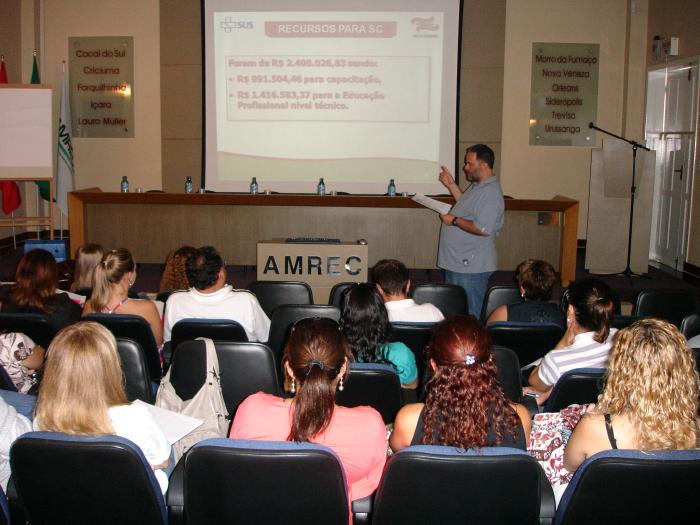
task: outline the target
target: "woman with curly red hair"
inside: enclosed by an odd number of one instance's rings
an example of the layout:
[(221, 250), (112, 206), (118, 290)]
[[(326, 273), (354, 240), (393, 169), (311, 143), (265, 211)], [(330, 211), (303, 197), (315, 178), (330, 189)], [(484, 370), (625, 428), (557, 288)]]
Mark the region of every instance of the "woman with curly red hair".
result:
[(428, 350), (429, 365), (435, 374), (428, 384), (426, 402), (407, 405), (401, 409), (397, 415), (390, 443), (394, 452), (409, 445), (430, 444), (453, 446), (466, 449), (482, 447), (503, 446), (526, 449), (531, 426), (530, 416), (526, 408), (521, 405), (509, 402), (497, 378), (496, 367), (491, 354), (492, 343), (488, 334), (475, 318), (468, 316), (455, 316), (447, 319), (436, 326)]

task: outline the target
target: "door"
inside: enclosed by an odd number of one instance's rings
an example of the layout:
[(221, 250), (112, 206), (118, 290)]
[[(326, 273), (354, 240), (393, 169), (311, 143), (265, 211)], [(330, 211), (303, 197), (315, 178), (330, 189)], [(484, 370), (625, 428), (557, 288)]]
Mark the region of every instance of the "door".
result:
[(691, 188), (695, 155), (698, 88), (698, 61), (650, 71), (648, 80), (646, 140), (649, 146), (657, 151), (655, 182), (651, 258), (677, 271), (681, 271), (686, 257), (690, 209)]

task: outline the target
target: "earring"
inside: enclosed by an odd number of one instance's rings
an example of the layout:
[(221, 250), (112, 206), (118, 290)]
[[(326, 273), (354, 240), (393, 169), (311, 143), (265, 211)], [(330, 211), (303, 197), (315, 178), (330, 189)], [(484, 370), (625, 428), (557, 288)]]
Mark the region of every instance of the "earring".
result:
[(342, 392), (344, 390), (343, 377), (341, 376), (339, 381), (338, 390)]
[(296, 393), (296, 389), (295, 380), (296, 379), (292, 378), (290, 389), (290, 391), (293, 395), (294, 394)]

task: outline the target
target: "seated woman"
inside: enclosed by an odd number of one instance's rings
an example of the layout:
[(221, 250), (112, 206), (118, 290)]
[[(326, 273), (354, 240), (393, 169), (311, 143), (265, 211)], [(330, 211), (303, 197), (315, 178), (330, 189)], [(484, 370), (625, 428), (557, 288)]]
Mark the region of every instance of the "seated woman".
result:
[(23, 256), (18, 264), (15, 276), (16, 284), (7, 290), (1, 299), (2, 303), (0, 311), (4, 313), (34, 313), (47, 315), (52, 326), (56, 331), (80, 319), (81, 309), (79, 305), (71, 300), (66, 293), (57, 293), (58, 281), (58, 269), (53, 255), (47, 251), (39, 249), (29, 251)]
[(163, 333), (162, 322), (155, 304), (147, 299), (132, 299), (128, 297), (128, 291), (135, 281), (136, 277), (136, 266), (133, 258), (128, 250), (121, 248), (106, 253), (100, 263), (95, 269), (93, 281), (93, 289), (91, 297), (84, 305), (83, 316), (92, 313), (108, 313), (129, 314), (143, 317), (148, 323), (154, 336), (157, 345), (161, 346), (163, 342)]
[(397, 415), (390, 441), (392, 450), (397, 451), (410, 445), (429, 444), (452, 446), (466, 449), (499, 446), (526, 449), (531, 423), (529, 412), (524, 406), (510, 402), (498, 381), (496, 367), (491, 354), (491, 341), (487, 332), (473, 316), (453, 316), (437, 325), (428, 348), (429, 366), (433, 369), (434, 375), (426, 387), (427, 395), (425, 403), (410, 404), (403, 407)]
[(415, 389), (418, 383), (418, 373), (414, 354), (403, 342), (389, 342), (389, 336), (391, 328), (384, 302), (374, 285), (367, 283), (359, 283), (350, 288), (344, 296), (340, 326), (349, 343), (351, 351), (358, 362), (371, 363), (384, 363), (393, 366), (399, 375), (401, 386), (408, 389)]
[(585, 414), (575, 428), (565, 449), (564, 466), (572, 473), (589, 457), (601, 451), (613, 449), (661, 450), (692, 449), (699, 447), (698, 400), (700, 390), (694, 357), (683, 336), (673, 324), (655, 319), (643, 319), (620, 331), (612, 348), (603, 391), (594, 410)]
[(190, 246), (183, 246), (169, 253), (166, 259), (165, 266), (161, 279), (159, 289), (160, 293), (168, 291), (181, 290), (185, 290), (191, 288), (186, 273), (186, 260), (195, 252), (195, 248)]
[(330, 447), (338, 456), (346, 475), (349, 502), (368, 496), (377, 488), (386, 459), (386, 431), (382, 418), (376, 410), (366, 406), (350, 408), (335, 405), (336, 389), (342, 390), (350, 356), (347, 342), (334, 321), (316, 318), (299, 321), (293, 327), (283, 355), (283, 366), (286, 388), (294, 397), (285, 399), (259, 392), (248, 397), (238, 408), (231, 428), (230, 437), (234, 439), (311, 442)]
[(168, 466), (171, 448), (164, 434), (145, 407), (128, 403), (123, 384), (123, 376), (115, 340), (111, 333), (104, 326), (90, 322), (79, 322), (61, 331), (50, 344), (47, 355), (47, 361), (36, 406), (34, 428), (38, 430), (80, 435), (93, 435), (114, 434), (131, 440), (141, 449), (148, 462), (152, 465), (163, 493), (167, 490), (168, 477), (161, 469)]
[(94, 271), (96, 267), (101, 261), (104, 254), (104, 250), (102, 246), (98, 244), (90, 243), (81, 246), (77, 249), (75, 257), (75, 266), (73, 278), (73, 282), (70, 288), (71, 292), (85, 291), (91, 289)]
[(606, 368), (613, 337), (617, 330), (610, 327), (614, 316), (614, 308), (611, 289), (604, 283), (596, 279), (588, 278), (576, 282), (570, 287), (567, 312), (567, 331), (554, 349), (547, 353), (529, 374), (529, 386), (523, 390), (536, 394), (538, 404), (543, 404), (549, 396), (554, 385), (565, 372), (579, 368)]
[(0, 365), (4, 368), (19, 393), (27, 393), (35, 383), (34, 372), (42, 368), (44, 363), (45, 353), (44, 348), (34, 343), (31, 338), (21, 333), (10, 332), (6, 333), (0, 333)]
[(549, 302), (552, 295), (552, 290), (557, 281), (557, 277), (553, 266), (546, 261), (531, 259), (527, 259), (519, 264), (515, 271), (522, 301), (517, 303), (499, 306), (493, 311), (487, 320), (487, 324), (500, 321), (545, 323), (556, 324), (564, 328), (566, 324), (566, 319), (558, 304)]

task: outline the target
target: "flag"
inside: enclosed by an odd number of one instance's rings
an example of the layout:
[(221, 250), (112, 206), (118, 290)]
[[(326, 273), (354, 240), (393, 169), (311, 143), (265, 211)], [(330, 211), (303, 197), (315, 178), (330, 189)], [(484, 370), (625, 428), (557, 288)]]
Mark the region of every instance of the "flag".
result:
[[(50, 187), (49, 182), (45, 181), (37, 181), (35, 183), (42, 199), (48, 201), (50, 197)], [(33, 58), (33, 62), (32, 73), (30, 83), (33, 84), (40, 84), (40, 77), (38, 69), (37, 59), (35, 50)]]
[[(9, 214), (19, 207), (21, 203), (21, 198), (19, 188), (16, 182), (12, 181), (2, 181), (0, 184), (0, 192), (2, 192), (2, 209), (5, 214)], [(4, 59), (4, 55), (0, 59), (0, 83), (8, 84), (8, 79), (6, 65)]]
[(5, 63), (3, 55), (0, 59), (0, 83), (8, 83), (8, 77)]
[(69, 93), (68, 74), (64, 73), (61, 92), (59, 115), (58, 140), (57, 166), (56, 179), (56, 201), (57, 205), (63, 214), (68, 215), (67, 194), (73, 191), (73, 178), (74, 174), (73, 151), (71, 140), (71, 115), (69, 103)]
[(20, 191), (18, 185), (15, 181), (0, 181), (0, 190), (2, 193), (2, 209), (5, 214), (9, 214), (19, 207), (21, 203)]
[(33, 64), (31, 78), (30, 83), (33, 84), (40, 84), (40, 79), (37, 62), (36, 52), (34, 52), (33, 60)]

